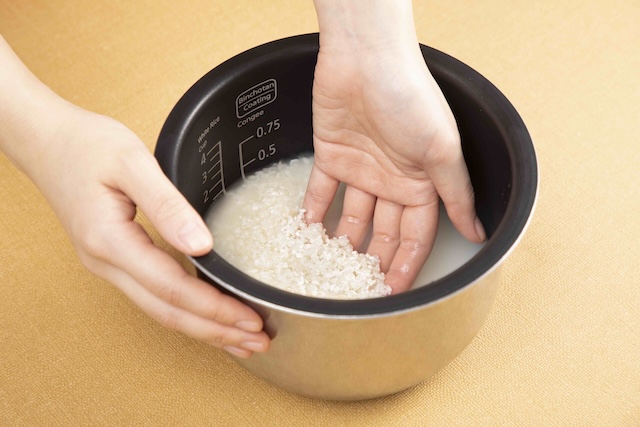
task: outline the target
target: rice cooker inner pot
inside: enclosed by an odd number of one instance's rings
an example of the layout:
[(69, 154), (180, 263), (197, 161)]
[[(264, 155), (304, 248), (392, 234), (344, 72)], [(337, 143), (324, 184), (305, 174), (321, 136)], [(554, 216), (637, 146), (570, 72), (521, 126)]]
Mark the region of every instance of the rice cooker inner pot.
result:
[[(170, 114), (160, 135), (156, 155), (165, 172), (202, 216), (224, 195), (224, 191), (249, 174), (272, 163), (313, 152), (311, 99), (314, 68), (318, 49), (318, 35), (312, 34), (280, 40), (252, 49), (225, 62), (200, 79), (183, 97)], [(531, 213), (535, 197), (537, 172), (533, 147), (524, 123), (508, 100), (489, 82), (474, 70), (446, 54), (422, 45), (422, 53), (448, 101), (456, 118), (461, 135), (463, 150), (474, 188), (477, 212), (487, 232), (488, 242), (476, 256), (459, 269), (427, 286), (389, 297), (350, 301), (311, 298), (286, 292), (259, 282), (231, 266), (214, 251), (204, 256), (193, 258), (201, 276), (233, 293), (240, 293), (252, 300), (311, 314), (343, 316), (384, 315), (423, 306), (453, 293), (477, 280), (499, 263), (521, 234)]]

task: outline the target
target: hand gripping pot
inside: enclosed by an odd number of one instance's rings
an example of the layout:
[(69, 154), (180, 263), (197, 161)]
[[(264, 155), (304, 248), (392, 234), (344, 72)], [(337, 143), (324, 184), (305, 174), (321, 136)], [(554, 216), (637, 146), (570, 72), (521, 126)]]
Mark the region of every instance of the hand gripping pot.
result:
[[(463, 149), (475, 192), (477, 212), (489, 236), (487, 244), (471, 260), (445, 277), (405, 293), (388, 297), (352, 301), (319, 299), (292, 294), (258, 282), (232, 266), (214, 252), (192, 259), (201, 278), (252, 307), (262, 316), (273, 342), (270, 351), (237, 361), (254, 374), (286, 390), (311, 397), (347, 400), (372, 398), (398, 392), (426, 380), (456, 357), (477, 334), (488, 314), (498, 287), (499, 268), (519, 241), (531, 217), (538, 189), (537, 162), (530, 135), (516, 110), (497, 88), (475, 71), (454, 58), (426, 46), (421, 46), (422, 53), (452, 108), (461, 133)], [(155, 154), (166, 174), (202, 216), (225, 195), (226, 189), (252, 172), (284, 159), (312, 152), (312, 84), (318, 48), (318, 34), (308, 34), (271, 42), (240, 54), (214, 68), (191, 87), (172, 110), (161, 131)]]

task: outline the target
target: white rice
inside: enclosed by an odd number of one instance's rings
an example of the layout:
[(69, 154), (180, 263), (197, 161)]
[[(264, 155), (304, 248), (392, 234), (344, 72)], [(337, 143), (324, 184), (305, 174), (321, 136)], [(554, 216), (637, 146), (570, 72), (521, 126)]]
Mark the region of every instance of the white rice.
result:
[(385, 296), (391, 294), (391, 288), (384, 283), (384, 273), (380, 272), (379, 258), (356, 252), (345, 236), (329, 237), (321, 224), (306, 224), (301, 206), (313, 161), (311, 156), (273, 165), (250, 176), (242, 184), (227, 191), (225, 195), (206, 217), (214, 238), (216, 252), (235, 267), (258, 280), (290, 292), (313, 297), (337, 299), (359, 299)]

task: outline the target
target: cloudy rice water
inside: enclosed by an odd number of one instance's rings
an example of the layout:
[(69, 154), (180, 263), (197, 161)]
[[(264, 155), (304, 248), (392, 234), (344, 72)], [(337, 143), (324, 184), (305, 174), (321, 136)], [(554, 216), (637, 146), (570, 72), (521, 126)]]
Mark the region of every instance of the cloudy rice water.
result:
[(313, 297), (337, 299), (359, 299), (385, 296), (391, 294), (391, 288), (384, 283), (384, 275), (380, 270), (379, 261), (377, 257), (355, 251), (346, 236), (330, 237), (322, 224), (306, 224), (301, 206), (313, 162), (312, 155), (274, 164), (247, 177), (246, 181), (230, 189), (213, 208), (207, 217), (207, 222), (214, 236), (216, 252), (233, 266), (259, 281), (290, 292)]

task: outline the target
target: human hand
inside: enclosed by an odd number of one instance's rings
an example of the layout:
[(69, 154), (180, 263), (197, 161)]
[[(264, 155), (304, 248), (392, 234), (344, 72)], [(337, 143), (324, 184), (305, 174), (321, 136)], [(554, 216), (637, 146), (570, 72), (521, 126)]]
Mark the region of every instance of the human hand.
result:
[(365, 252), (379, 256), (386, 283), (397, 293), (409, 289), (431, 251), (437, 230), (439, 198), (443, 200), (448, 215), (459, 232), (470, 241), (479, 242), (485, 240), (485, 232), (475, 212), (473, 191), (460, 146), (460, 138), (453, 115), (443, 95), (424, 62), (415, 37), (409, 2), (345, 2), (340, 4), (316, 0), (320, 29), (320, 50), (315, 71), (313, 93), (314, 165), (303, 204), (309, 222), (322, 222), (341, 181), (347, 184), (341, 218), (335, 235), (347, 235), (356, 250), (363, 242), (372, 221), (373, 227), (372, 238)]
[(70, 107), (73, 111), (61, 117), (53, 146), (40, 173), (47, 176), (37, 182), (69, 235), (83, 264), (92, 272), (112, 283), (146, 313), (162, 325), (226, 350), (239, 357), (247, 357), (255, 351), (266, 351), (270, 341), (262, 329), (262, 320), (255, 312), (235, 299), (221, 293), (208, 284), (188, 274), (175, 259), (155, 245), (140, 224), (134, 220), (138, 206), (166, 241), (183, 253), (199, 256), (210, 251), (213, 243), (211, 235), (200, 217), (164, 175), (153, 157), (141, 141), (124, 125), (107, 117)]
[(254, 352), (267, 351), (270, 339), (263, 331), (262, 319), (253, 310), (187, 273), (175, 259), (155, 245), (144, 229), (135, 219), (138, 207), (166, 241), (182, 252), (192, 255), (201, 255), (211, 250), (213, 240), (202, 219), (164, 175), (155, 159), (135, 134), (122, 124), (110, 118), (86, 111), (61, 99), (33, 76), (0, 36), (0, 96), (12, 102), (0, 103), (0, 146), (13, 162), (33, 180), (52, 207), (71, 239), (83, 264), (92, 272), (112, 283), (146, 313), (164, 326), (228, 351), (239, 357), (248, 357)]

